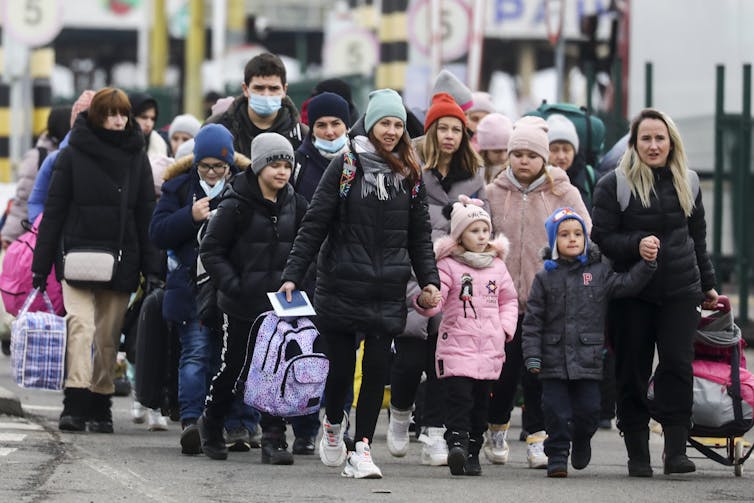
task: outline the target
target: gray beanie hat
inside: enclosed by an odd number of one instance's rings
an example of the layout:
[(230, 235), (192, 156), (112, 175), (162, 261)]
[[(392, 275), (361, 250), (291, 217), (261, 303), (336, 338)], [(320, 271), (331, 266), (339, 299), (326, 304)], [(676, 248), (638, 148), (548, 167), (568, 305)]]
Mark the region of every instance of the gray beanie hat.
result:
[(575, 151), (578, 151), (579, 147), (579, 139), (574, 123), (562, 114), (552, 114), (547, 119), (548, 129), (548, 139), (550, 143), (557, 141), (562, 141), (570, 143)]
[(444, 92), (450, 94), (454, 100), (461, 108), (464, 112), (470, 109), (473, 105), (473, 98), (472, 93), (469, 88), (462, 83), (456, 76), (446, 69), (442, 69), (436, 78), (432, 92), (432, 96), (438, 93)]
[(252, 171), (257, 175), (261, 172), (263, 168), (279, 160), (287, 161), (293, 166), (295, 161), (293, 148), (289, 141), (281, 135), (276, 133), (261, 133), (254, 138), (251, 144), (251, 157), (252, 161), (251, 166)]
[(182, 114), (175, 117), (171, 123), (168, 133), (168, 138), (172, 138), (173, 134), (177, 132), (183, 132), (188, 134), (193, 137), (195, 137), (201, 127), (201, 123), (191, 114)]

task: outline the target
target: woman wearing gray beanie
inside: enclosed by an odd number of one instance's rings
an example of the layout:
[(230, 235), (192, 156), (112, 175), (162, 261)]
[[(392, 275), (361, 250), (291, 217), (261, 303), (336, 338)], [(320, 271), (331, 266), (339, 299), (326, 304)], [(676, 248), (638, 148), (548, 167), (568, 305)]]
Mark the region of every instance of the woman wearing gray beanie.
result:
[[(294, 245), (282, 276), (284, 282), (280, 290), (289, 293), (303, 283), (309, 266), (318, 254), (317, 282), (314, 300), (317, 326), (328, 342), (329, 373), (325, 393), (326, 411), (319, 451), (323, 464), (335, 467), (345, 463), (343, 476), (357, 478), (382, 478), (382, 473), (371, 458), (370, 448), (389, 371), (390, 350), (393, 337), (403, 331), (406, 321), (405, 291), (413, 266), (419, 285), (431, 293), (439, 292), (439, 280), (432, 248), (425, 190), (405, 126), (406, 112), (400, 96), (390, 88), (371, 92), (365, 116), (355, 124), (349, 133), (350, 153), (335, 157), (327, 168), (317, 188)], [(353, 381), (356, 339), (364, 336), (363, 374), (356, 414), (354, 451), (348, 452), (343, 437), (346, 420), (342, 405)]]

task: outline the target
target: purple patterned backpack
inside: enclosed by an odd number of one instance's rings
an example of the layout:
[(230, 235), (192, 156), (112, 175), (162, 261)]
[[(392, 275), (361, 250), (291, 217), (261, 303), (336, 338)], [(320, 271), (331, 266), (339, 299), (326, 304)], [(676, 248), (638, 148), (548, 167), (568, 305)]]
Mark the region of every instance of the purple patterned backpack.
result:
[(244, 403), (275, 416), (286, 417), (305, 415), (318, 412), (329, 369), (329, 361), (319, 346), (324, 343), (319, 339), (319, 333), (312, 321), (307, 317), (291, 318), (280, 318), (272, 310), (260, 315), (255, 321), (251, 329), (250, 338), (256, 333), (256, 341), (250, 368), (246, 380), (244, 395)]

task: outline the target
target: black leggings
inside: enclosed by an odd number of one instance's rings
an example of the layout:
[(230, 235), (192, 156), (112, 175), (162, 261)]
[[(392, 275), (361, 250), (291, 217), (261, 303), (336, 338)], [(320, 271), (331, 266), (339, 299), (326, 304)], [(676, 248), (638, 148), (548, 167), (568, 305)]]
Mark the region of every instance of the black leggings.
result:
[(510, 421), (518, 383), (522, 383), (524, 402), (524, 410), (522, 420), (522, 428), (529, 433), (534, 433), (545, 429), (541, 402), (542, 392), (542, 387), (538, 377), (526, 371), (523, 362), (521, 342), (523, 315), (519, 315), (517, 328), (513, 339), (505, 344), (506, 359), (499, 379), (494, 382), (489, 409), (489, 424), (504, 424)]
[(693, 398), (693, 339), (700, 315), (696, 309), (700, 302), (694, 299), (671, 301), (665, 301), (661, 306), (636, 299), (625, 299), (612, 302), (610, 308), (611, 329), (615, 350), (616, 364), (618, 429), (625, 432), (633, 432), (646, 429), (651, 414), (646, 396), (656, 345), (658, 354), (658, 365), (655, 371), (654, 385), (655, 399), (652, 404), (652, 416), (664, 426), (679, 426), (690, 427)]
[[(358, 441), (365, 437), (371, 444), (378, 418), (389, 373), (390, 358), (391, 336), (368, 334), (364, 340), (364, 352), (362, 362), (362, 380), (356, 410), (355, 439)], [(328, 421), (332, 424), (338, 424), (342, 421), (344, 414), (343, 406), (353, 382), (356, 358), (355, 344), (356, 338), (353, 333), (323, 330), (327, 343), (327, 353), (330, 365), (325, 391), (325, 408)]]
[[(239, 377), (245, 377), (248, 372), (248, 367), (244, 373), (247, 353), (250, 363), (256, 339), (250, 341), (250, 330), (254, 320), (245, 320), (228, 315), (224, 315), (223, 334), (222, 361), (220, 369), (217, 374), (213, 377), (205, 404), (205, 413), (210, 417), (222, 422), (230, 412), (236, 396), (243, 397), (245, 384)], [(261, 411), (260, 425), (263, 431), (285, 431), (285, 420)]]
[(421, 426), (442, 427), (445, 423), (445, 387), (441, 385), (436, 375), (435, 362), (435, 356), (437, 341), (437, 332), (430, 332), (427, 340), (410, 337), (399, 337), (395, 339), (396, 355), (391, 372), (391, 404), (400, 410), (409, 410), (416, 400), (417, 390), (422, 373), (426, 371), (427, 379), (421, 418)]

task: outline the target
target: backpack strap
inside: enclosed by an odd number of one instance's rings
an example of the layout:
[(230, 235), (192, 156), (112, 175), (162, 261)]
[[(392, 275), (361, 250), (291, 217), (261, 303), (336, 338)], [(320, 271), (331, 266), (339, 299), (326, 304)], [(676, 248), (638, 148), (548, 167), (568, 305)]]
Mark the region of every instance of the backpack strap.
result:
[(585, 114), (586, 132), (586, 140), (585, 157), (587, 165), (594, 164), (596, 159), (593, 158), (592, 149), (592, 131), (591, 114), (588, 108), (582, 106), (581, 109)]
[(594, 188), (596, 184), (596, 176), (595, 172), (593, 168), (590, 164), (586, 164), (584, 167), (586, 175), (586, 180), (585, 189), (589, 198), (591, 200), (593, 193)]
[[(621, 212), (625, 211), (630, 201), (631, 195), (631, 191), (625, 175), (620, 168), (616, 168), (614, 171), (616, 175), (616, 196)], [(698, 175), (694, 170), (687, 169), (686, 177), (694, 202), (700, 191), (700, 183)]]

